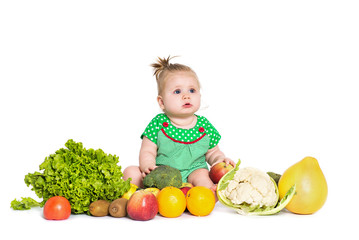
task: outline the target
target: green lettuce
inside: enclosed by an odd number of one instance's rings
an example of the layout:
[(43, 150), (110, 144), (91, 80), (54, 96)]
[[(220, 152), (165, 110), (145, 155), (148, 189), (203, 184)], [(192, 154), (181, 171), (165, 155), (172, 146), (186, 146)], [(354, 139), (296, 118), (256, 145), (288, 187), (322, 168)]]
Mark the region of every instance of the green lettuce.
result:
[(33, 207), (40, 206), (40, 203), (33, 199), (34, 198), (28, 197), (22, 197), (22, 200), (20, 201), (16, 199), (14, 199), (11, 203), (11, 208), (13, 208), (15, 210), (27, 210), (32, 208)]
[(117, 165), (118, 161), (118, 156), (104, 153), (103, 150), (85, 149), (81, 142), (76, 143), (71, 139), (65, 143), (66, 149), (62, 148), (45, 158), (44, 162), (40, 166), (40, 172), (29, 173), (25, 177), (25, 182), (29, 187), (31, 184), (33, 190), (39, 198), (44, 198), (40, 205), (43, 206), (48, 199), (53, 196), (62, 196), (70, 201), (72, 213), (76, 214), (83, 213), (88, 213), (90, 203), (99, 199), (111, 201), (119, 198), (130, 189), (130, 179), (124, 181), (122, 178), (123, 174), (121, 170), (121, 166)]

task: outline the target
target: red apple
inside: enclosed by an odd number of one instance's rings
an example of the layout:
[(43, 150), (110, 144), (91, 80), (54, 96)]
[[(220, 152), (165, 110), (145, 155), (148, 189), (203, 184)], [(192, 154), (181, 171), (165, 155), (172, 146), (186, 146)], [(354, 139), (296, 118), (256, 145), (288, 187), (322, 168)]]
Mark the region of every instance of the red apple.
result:
[(190, 187), (183, 187), (179, 189), (184, 193), (185, 197), (187, 193), (187, 192), (192, 188)]
[(222, 177), (228, 172), (234, 168), (233, 166), (224, 162), (220, 162), (211, 167), (209, 174), (210, 179), (212, 180), (214, 184), (217, 184)]
[(130, 218), (136, 220), (144, 221), (152, 219), (157, 215), (158, 211), (158, 204), (157, 199), (154, 194), (148, 191), (140, 190), (132, 194), (127, 204), (127, 213)]
[(155, 195), (156, 199), (158, 197), (160, 190), (160, 189), (152, 187), (153, 188), (147, 188), (143, 190), (146, 191), (150, 192)]

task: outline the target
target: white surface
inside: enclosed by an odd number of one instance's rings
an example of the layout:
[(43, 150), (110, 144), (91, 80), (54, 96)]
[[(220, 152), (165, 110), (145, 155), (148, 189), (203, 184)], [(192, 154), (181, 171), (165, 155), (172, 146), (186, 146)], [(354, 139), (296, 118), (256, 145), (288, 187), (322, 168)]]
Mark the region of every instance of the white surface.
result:
[(126, 237), (147, 237), (150, 239), (167, 239), (171, 236), (180, 237), (188, 237), (192, 239), (208, 238), (213, 239), (227, 237), (260, 239), (262, 237), (270, 239), (286, 238), (295, 239), (302, 239), (308, 236), (310, 240), (325, 236), (346, 237), (349, 239), (354, 236), (354, 222), (342, 223), (347, 217), (337, 214), (333, 214), (327, 209), (320, 211), (313, 215), (296, 215), (284, 211), (277, 215), (267, 216), (242, 216), (233, 211), (229, 210), (219, 203), (217, 203), (214, 210), (209, 216), (203, 217), (196, 217), (186, 212), (181, 216), (177, 218), (165, 218), (159, 215), (149, 221), (135, 221), (128, 218), (99, 217), (95, 217), (84, 215), (71, 215), (70, 218), (64, 221), (50, 221), (43, 219), (41, 209), (35, 209), (25, 212), (10, 212), (10, 220), (5, 224), (10, 226), (5, 231), (13, 234), (12, 236), (30, 237), (32, 239), (37, 239), (41, 236), (51, 236), (51, 239), (64, 239), (64, 237), (68, 237), (72, 239), (78, 239), (121, 238), (125, 235)]
[[(231, 235), (241, 239), (253, 236), (300, 239), (307, 236), (324, 237), (357, 236), (352, 218), (359, 212), (355, 207), (358, 197), (356, 171), (359, 141), (358, 92), (359, 67), (358, 4), (354, 1), (301, 1), (293, 3), (286, 1), (203, 1), (133, 1), (129, 3), (113, 1), (1, 1), (0, 6), (0, 105), (1, 109), (0, 128), (2, 173), (1, 178), (1, 191), (2, 233), (17, 237), (62, 239), (64, 235), (91, 239), (99, 237), (101, 232), (107, 237), (117, 238), (128, 232), (137, 235), (162, 238), (169, 236), (161, 230), (169, 230), (176, 236), (185, 236), (189, 233), (202, 237)], [(317, 158), (328, 182), (329, 194), (325, 206), (314, 215), (303, 216), (286, 213), (268, 217), (244, 217), (231, 212), (218, 203), (209, 217), (197, 218), (186, 214), (178, 219), (166, 219), (159, 216), (148, 222), (136, 222), (128, 219), (96, 218), (85, 216), (73, 216), (67, 221), (55, 222), (43, 220), (40, 209), (21, 212), (12, 211), (9, 207), (11, 199), (35, 195), (22, 181), (27, 173), (37, 171), (44, 158), (63, 146), (69, 138), (82, 142), (86, 148), (102, 148), (105, 152), (118, 155), (122, 167), (137, 163), (140, 140), (139, 136), (153, 116), (159, 112), (156, 101), (156, 84), (149, 66), (158, 56), (165, 57), (170, 54), (182, 56), (175, 61), (191, 66), (197, 73), (202, 84), (203, 108), (199, 113), (209, 118), (223, 136), (219, 147), (234, 160), (241, 158), (243, 166), (251, 166), (280, 173), (307, 155)]]

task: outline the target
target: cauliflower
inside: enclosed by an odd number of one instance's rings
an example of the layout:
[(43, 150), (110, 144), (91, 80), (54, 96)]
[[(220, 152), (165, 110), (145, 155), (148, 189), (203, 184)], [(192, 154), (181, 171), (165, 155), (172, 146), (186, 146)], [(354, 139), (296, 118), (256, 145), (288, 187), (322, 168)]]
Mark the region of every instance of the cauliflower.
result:
[(248, 204), (261, 207), (264, 206), (275, 206), (278, 200), (275, 186), (269, 175), (257, 169), (248, 167), (249, 168), (243, 168), (237, 171), (234, 176), (233, 180), (229, 180), (228, 186), (223, 193), (232, 203), (237, 204), (247, 203)]
[(278, 188), (275, 181), (266, 173), (254, 168), (248, 167), (239, 169), (240, 159), (234, 168), (222, 177), (217, 186), (217, 192), (218, 200), (224, 205), (235, 210), (239, 213), (245, 215), (269, 215), (274, 214), (282, 210), (290, 201), (295, 194), (296, 186), (294, 185), (290, 188), (284, 197), (279, 201), (279, 197)]

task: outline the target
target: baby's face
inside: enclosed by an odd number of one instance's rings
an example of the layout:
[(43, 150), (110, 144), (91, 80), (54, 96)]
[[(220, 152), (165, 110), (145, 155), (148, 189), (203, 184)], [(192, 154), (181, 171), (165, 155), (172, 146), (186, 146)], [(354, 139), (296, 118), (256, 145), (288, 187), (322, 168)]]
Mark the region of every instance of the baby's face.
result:
[(200, 107), (201, 97), (199, 84), (197, 79), (195, 75), (191, 72), (182, 71), (184, 72), (181, 72), (170, 73), (167, 80), (164, 88), (161, 95), (158, 99), (159, 104), (161, 108), (168, 116), (177, 117), (189, 117), (193, 115)]

